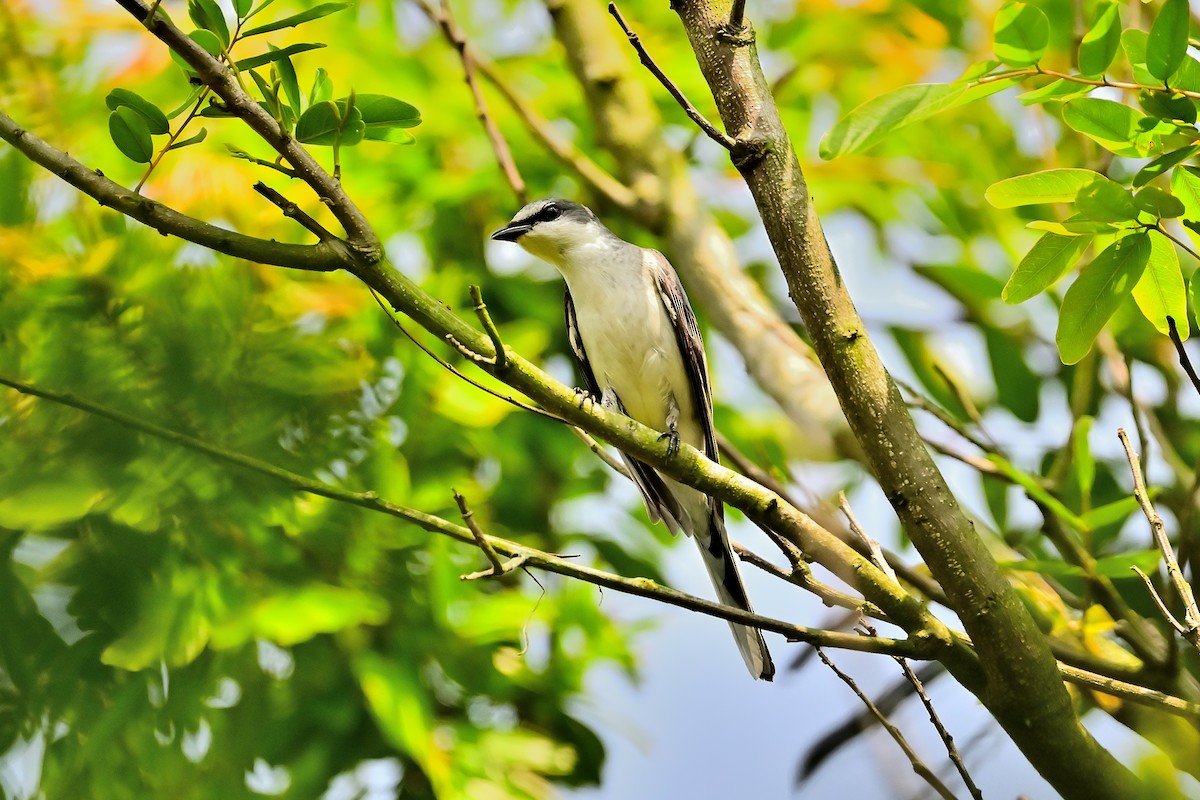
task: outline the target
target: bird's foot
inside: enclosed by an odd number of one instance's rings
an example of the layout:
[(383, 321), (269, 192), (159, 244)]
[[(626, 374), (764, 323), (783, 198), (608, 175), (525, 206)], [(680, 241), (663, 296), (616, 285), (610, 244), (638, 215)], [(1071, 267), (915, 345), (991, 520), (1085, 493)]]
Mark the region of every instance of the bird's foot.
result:
[(680, 438), (678, 431), (673, 427), (669, 432), (663, 433), (658, 438), (659, 442), (666, 438), (668, 440), (667, 451), (667, 457), (673, 457), (679, 452)]
[(583, 409), (586, 403), (590, 402), (594, 403), (595, 399), (588, 390), (578, 387), (573, 387), (579, 409)]

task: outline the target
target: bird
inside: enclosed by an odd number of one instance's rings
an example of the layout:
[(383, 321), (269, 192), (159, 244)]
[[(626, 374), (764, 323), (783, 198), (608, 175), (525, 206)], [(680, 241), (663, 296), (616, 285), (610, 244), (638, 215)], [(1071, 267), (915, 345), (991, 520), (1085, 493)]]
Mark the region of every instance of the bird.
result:
[[(555, 266), (565, 279), (565, 316), (569, 342), (580, 368), (590, 398), (662, 433), (672, 456), (682, 441), (696, 448), (715, 463), (718, 459), (709, 376), (703, 341), (691, 305), (675, 270), (660, 252), (624, 241), (609, 230), (588, 207), (568, 200), (548, 197), (523, 206), (506, 226), (493, 233), (490, 239), (517, 243), (529, 253)], [(651, 522), (663, 522), (673, 534), (689, 536), (697, 543), (721, 604), (753, 611), (725, 529), (723, 503), (623, 453), (622, 458), (643, 499)], [(753, 678), (770, 681), (776, 670), (760, 630), (730, 621), (736, 644)]]

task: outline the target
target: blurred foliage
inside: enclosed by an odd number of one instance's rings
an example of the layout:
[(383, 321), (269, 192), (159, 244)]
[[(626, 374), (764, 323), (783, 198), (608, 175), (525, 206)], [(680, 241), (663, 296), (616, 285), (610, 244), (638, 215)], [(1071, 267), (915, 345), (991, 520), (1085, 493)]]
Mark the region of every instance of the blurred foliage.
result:
[[(5, 391), (0, 419), (0, 754), (41, 743), (40, 784), (47, 797), (242, 796), (246, 791), (314, 798), (333, 785), (352, 795), (383, 774), (406, 797), (547, 797), (553, 786), (598, 782), (604, 747), (576, 712), (586, 670), (605, 660), (635, 674), (627, 633), (601, 613), (593, 587), (546, 576), (463, 583), (458, 576), (482, 568), (482, 554), (385, 517), (305, 495), (105, 421)], [(1167, 92), (1089, 94), (1030, 74), (1019, 104), (1012, 77), (979, 84), (979, 77), (1035, 67), (1163, 82), (1184, 68), (1177, 1), (1154, 16), (1137, 4), (1057, 0), (983, 8), (936, 0), (883, 0), (850, 5), (820, 0), (751, 8), (759, 45), (822, 215), (866, 229), (879, 263), (854, 267), (892, 290), (933, 298), (940, 312), (914, 321), (877, 302), (867, 321), (894, 357), (892, 365), (983, 448), (929, 425), (930, 438), (989, 465), (955, 483), (1047, 633), (1114, 664), (1134, 660), (1082, 566), (1063, 556), (1061, 536), (1079, 544), (1129, 607), (1152, 618), (1155, 610), (1128, 566), (1155, 564), (1111, 428), (1135, 428), (1126, 395), (1136, 395), (1159, 508), (1185, 532), (1195, 528), (1196, 411), (1153, 303), (1179, 305), (1172, 293), (1133, 291), (1142, 275), (1190, 277), (1196, 262), (1161, 243), (1163, 229), (1184, 240), (1173, 199), (1193, 213), (1191, 157), (1195, 105)], [(562, 428), (472, 389), (414, 349), (349, 276), (296, 274), (231, 260), (153, 233), (81, 197), (4, 146), (0, 155), (0, 372), (84, 397), (309, 476), (453, 518), (452, 488), (466, 495), (485, 529), (626, 574), (658, 578), (663, 530), (641, 525), (605, 491), (615, 478)], [(298, 127), (307, 112), (318, 152), (381, 232), (393, 263), (454, 309), (469, 313), (466, 286), (478, 283), (508, 344), (567, 379), (560, 285), (544, 266), (500, 258), (485, 272), (484, 236), (515, 209), (480, 126), (456, 55), (412, 4), (364, 0), (349, 8), (281, 0), (254, 18), (254, 26), (307, 14), (311, 21), (255, 34), (245, 56), (265, 57), (247, 83), (276, 117)], [(183, 69), (120, 8), (86, 0), (58, 0), (53, 11), (30, 1), (0, 5), (0, 103), (18, 121), (120, 183), (134, 187), (166, 142), (154, 108), (177, 123), (198, 101)], [(269, 166), (274, 156), (242, 126), (199, 104), (193, 124), (147, 176), (144, 192), (190, 215), (288, 242), (311, 238), (248, 188), (263, 179), (332, 229), (327, 209)], [(516, 91), (601, 164), (610, 165), (539, 3), (480, 0), (457, 9), (466, 36), (496, 60)], [(718, 361), (718, 422), (736, 440), (786, 473), (796, 445), (776, 413), (746, 413), (751, 392), (735, 369)], [(1065, 296), (1057, 282), (1078, 259), (1125, 268), (1129, 284), (1085, 324), (1066, 367), (1053, 337)], [(650, 50), (698, 106), (709, 97), (666, 3), (638, 9), (637, 26)], [(533, 194), (581, 195), (579, 185), (488, 93)], [(655, 91), (670, 136), (689, 149), (698, 181), (717, 188), (737, 175), (697, 137), (665, 92)], [(190, 19), (217, 30), (212, 8), (226, 9), (214, 49), (234, 41), (245, 3), (204, 0)], [(710, 198), (727, 229), (753, 246), (757, 220), (718, 190)], [(1102, 709), (1154, 742), (1163, 719), (1110, 700)], [(1200, 764), (1198, 737), (1171, 729), (1174, 768)], [(1051, 188), (1003, 182), (1067, 167), (1087, 174)], [(787, 318), (795, 318), (774, 268), (752, 264)], [(1146, 237), (1135, 264), (1107, 253), (1117, 235)], [(596, 202), (621, 235), (647, 242), (647, 233)], [(1150, 757), (1144, 769), (1162, 785), (1175, 785), (1170, 766)], [(1179, 547), (1194, 575), (1200, 538), (1187, 532)], [(1128, 123), (1115, 139), (1096, 128), (1105, 114)], [(181, 25), (190, 18), (182, 1), (162, 4)], [(858, 127), (834, 122), (859, 106)]]

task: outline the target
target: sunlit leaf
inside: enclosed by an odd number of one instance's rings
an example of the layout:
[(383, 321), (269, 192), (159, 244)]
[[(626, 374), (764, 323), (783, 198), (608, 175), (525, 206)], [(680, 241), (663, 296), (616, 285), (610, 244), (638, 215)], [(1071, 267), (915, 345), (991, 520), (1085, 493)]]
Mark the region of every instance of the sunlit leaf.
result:
[(1074, 201), (1080, 189), (1103, 175), (1091, 170), (1070, 168), (1047, 170), (1008, 178), (992, 184), (985, 192), (985, 197), (995, 208), (1008, 208), (1026, 205)]
[(1032, 66), (1042, 57), (1049, 43), (1049, 22), (1044, 12), (1035, 6), (1022, 3), (1008, 3), (999, 9), (994, 24), (994, 51), (1000, 60), (1013, 67)]
[(240, 35), (244, 38), (292, 27), (330, 15), (349, 7), (351, 3), (335, 2), (319, 4), (297, 14), (255, 27), (245, 31)]
[(919, 84), (903, 87), (868, 101), (847, 114), (822, 138), (819, 150), (821, 158), (829, 160), (848, 154), (864, 150), (878, 143), (895, 131), (946, 110), (978, 100), (1014, 85), (1012, 80), (1001, 80), (974, 86), (962, 83), (946, 84)]
[(1121, 302), (1132, 290), (1144, 272), (1151, 250), (1150, 238), (1145, 232), (1139, 232), (1120, 239), (1101, 252), (1081, 273), (1065, 294), (1060, 311), (1056, 339), (1063, 364), (1074, 364), (1086, 355), (1094, 340)]
[(1068, 101), (1063, 107), (1063, 121), (1073, 129), (1088, 136), (1117, 155), (1137, 155), (1139, 151), (1134, 143), (1140, 133), (1139, 122), (1145, 117), (1125, 104), (1093, 97), (1085, 97)]
[(1172, 95), (1159, 91), (1141, 91), (1138, 95), (1139, 105), (1149, 114), (1157, 118), (1169, 121), (1180, 121), (1190, 125), (1197, 121), (1197, 109), (1195, 101), (1189, 97), (1181, 95)]
[(309, 95), (309, 106), (333, 99), (333, 83), (328, 74), (324, 68), (318, 68), (316, 71), (312, 88)]
[(239, 19), (245, 19), (251, 10), (253, 4), (253, 0), (233, 0), (234, 9)]
[(1095, 569), (1097, 574), (1111, 578), (1130, 578), (1137, 579), (1131, 568), (1136, 566), (1146, 572), (1151, 573), (1156, 570), (1161, 560), (1161, 553), (1157, 550), (1143, 550), (1102, 557), (1096, 560)]
[(1139, 510), (1140, 506), (1138, 499), (1130, 495), (1104, 505), (1096, 507), (1083, 514), (1083, 518), (1092, 530), (1120, 523), (1132, 513)]
[(1005, 286), (1002, 295), (1005, 302), (1011, 304), (1021, 303), (1037, 295), (1055, 283), (1071, 266), (1091, 241), (1091, 236), (1064, 236), (1052, 233), (1045, 233), (1021, 261)]
[(1078, 52), (1078, 64), (1080, 72), (1085, 75), (1094, 76), (1102, 75), (1111, 63), (1120, 45), (1121, 30), (1118, 4), (1113, 2), (1101, 2), (1096, 6), (1094, 19), (1090, 28), (1081, 41)]
[(1080, 189), (1076, 197), (1076, 208), (1083, 218), (1104, 222), (1123, 222), (1136, 220), (1139, 210), (1130, 191), (1106, 178), (1098, 178)]
[(5, 485), (0, 504), (0, 527), (12, 530), (35, 530), (55, 527), (79, 519), (88, 513), (105, 494), (104, 486), (93, 477), (79, 471), (72, 471), (23, 485)]
[(1189, 34), (1190, 8), (1188, 0), (1165, 0), (1150, 30), (1146, 50), (1146, 65), (1149, 72), (1161, 81), (1167, 81), (1178, 69), (1186, 52)]
[[(1187, 320), (1187, 295), (1175, 245), (1163, 235), (1155, 231), (1150, 233), (1151, 249), (1145, 271), (1133, 290), (1133, 296), (1139, 309), (1161, 334), (1169, 335), (1168, 315), (1177, 321)], [(1189, 325), (1179, 325), (1179, 333), (1182, 339), (1188, 339)]]
[(342, 122), (337, 105), (331, 101), (327, 101), (308, 108), (298, 119), (295, 130), (296, 139), (302, 143), (324, 145), (331, 145), (336, 141)]
[(109, 115), (109, 131), (111, 139), (124, 156), (137, 163), (147, 163), (152, 159), (154, 152), (151, 134), (146, 121), (143, 116), (127, 106), (120, 106)]

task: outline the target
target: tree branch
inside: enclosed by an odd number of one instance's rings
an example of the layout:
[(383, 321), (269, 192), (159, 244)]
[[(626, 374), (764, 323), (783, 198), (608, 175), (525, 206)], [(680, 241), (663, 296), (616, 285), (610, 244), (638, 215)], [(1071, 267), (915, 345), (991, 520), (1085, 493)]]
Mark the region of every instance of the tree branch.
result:
[(951, 663), (945, 662), (952, 673), (979, 697), (1037, 770), (1064, 796), (1086, 798), (1131, 797), (1141, 791), (1140, 781), (1080, 725), (1047, 640), (956, 501), (922, 441), (896, 387), (869, 338), (829, 250), (799, 164), (762, 71), (754, 44), (736, 45), (721, 38), (720, 29), (729, 17), (731, 0), (677, 0), (674, 4), (726, 128), (760, 157), (734, 159), (755, 200), (797, 308), (870, 467), (909, 536), (949, 598), (978, 651), (985, 681), (975, 685)]
[(1200, 653), (1200, 610), (1191, 587), (1183, 575), (1166, 532), (1163, 521), (1154, 509), (1145, 484), (1139, 458), (1122, 427), (1117, 432), (1126, 454), (1132, 475), (1135, 495), (1150, 525), (1156, 546), (1162, 554), (1169, 579), (1183, 605), (1184, 619), (1181, 623), (1170, 613), (1146, 575), (1140, 572), (1154, 599), (1168, 622)]
[[(68, 394), (51, 391), (0, 374), (0, 383), (22, 393), (74, 408), (216, 459), (269, 477), (297, 490), (409, 521), (421, 528), (485, 550), (490, 547), (489, 561), (499, 554), (512, 558), (522, 558), (524, 564), (626, 593), (655, 600), (711, 616), (777, 633), (793, 641), (839, 648), (926, 659), (940, 648), (935, 640), (921, 636), (902, 640), (888, 639), (873, 640), (858, 635), (799, 626), (716, 603), (663, 586), (645, 578), (626, 578), (578, 564), (568, 559), (452, 523), (442, 518), (383, 500), (374, 492), (354, 492), (313, 480), (251, 457)], [(514, 568), (500, 564), (502, 571)]]
[(527, 188), (505, 139), (489, 113), (486, 101), (476, 79), (476, 58), (466, 39), (458, 28), (447, 0), (441, 0), (440, 8), (436, 8), (426, 0), (417, 0), (418, 4), (427, 16), (438, 25), (447, 41), (456, 49), (462, 64), (465, 81), (472, 95), (476, 110), (505, 179), (522, 207), (528, 202)]
[(0, 137), (28, 158), (98, 202), (167, 235), (172, 235), (225, 254), (259, 263), (311, 271), (333, 271), (343, 266), (343, 261), (334, 247), (326, 243), (315, 245), (287, 244), (246, 235), (208, 224), (179, 212), (163, 204), (133, 192), (107, 178), (97, 170), (93, 170), (21, 127), (11, 118), (0, 111)]
[(797, 439), (805, 443), (804, 457), (823, 459), (836, 452), (859, 459), (857, 445), (848, 442), (846, 422), (827, 378), (817, 363), (811, 348), (783, 318), (755, 280), (743, 270), (731, 240), (699, 197), (686, 156), (664, 137), (665, 123), (626, 36), (608, 19), (603, 6), (589, 0), (544, 0), (568, 64), (584, 92), (593, 125), (602, 146), (611, 154), (622, 181), (635, 190), (638, 203), (627, 210), (635, 221), (664, 241), (663, 249), (679, 273), (693, 301), (740, 354), (752, 379), (775, 401), (797, 428)]
[(302, 145), (285, 132), (271, 115), (246, 93), (232, 71), (159, 13), (148, 20), (149, 9), (141, 0), (114, 0), (159, 39), (183, 59), (225, 104), (230, 112), (242, 120), (291, 164), (298, 177), (310, 186), (331, 211), (346, 231), (349, 243), (357, 255), (368, 263), (378, 262), (382, 254), (379, 238), (366, 218), (344, 191), (339, 181), (327, 172)]

